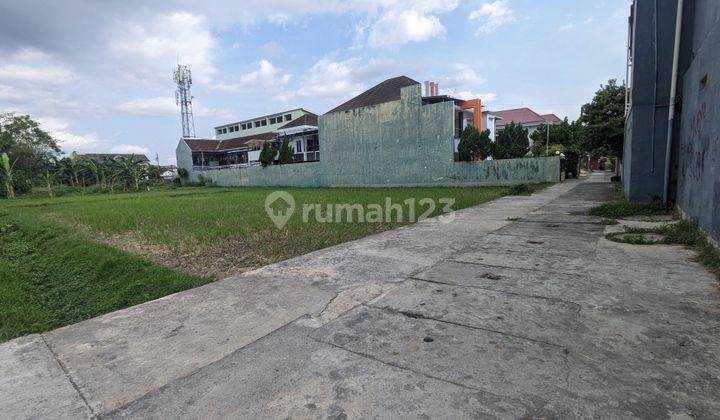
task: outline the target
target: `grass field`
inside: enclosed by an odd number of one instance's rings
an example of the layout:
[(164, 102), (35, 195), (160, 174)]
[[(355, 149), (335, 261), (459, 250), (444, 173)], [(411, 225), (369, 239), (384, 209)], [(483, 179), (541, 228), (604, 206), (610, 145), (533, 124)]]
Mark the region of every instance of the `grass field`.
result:
[[(150, 192), (107, 195), (77, 195), (48, 199), (34, 198), (0, 202), (0, 341), (33, 332), (44, 331), (204, 284), (222, 277), (400, 226), (408, 222), (358, 223), (318, 223), (312, 216), (307, 224), (302, 222), (301, 211), (297, 211), (283, 229), (277, 229), (266, 215), (264, 204), (266, 196), (276, 189), (260, 188), (173, 188)], [(296, 188), (284, 189), (293, 195), (298, 207), (305, 203), (332, 204), (339, 203), (382, 204), (388, 196), (395, 204), (414, 197), (416, 214), (421, 214), (427, 208), (419, 203), (420, 198), (453, 198), (455, 210), (485, 202), (508, 194), (510, 189), (505, 187), (439, 188), (347, 188), (325, 189)], [(440, 205), (429, 216), (439, 215), (443, 211)], [(532, 192), (547, 185), (533, 185)]]

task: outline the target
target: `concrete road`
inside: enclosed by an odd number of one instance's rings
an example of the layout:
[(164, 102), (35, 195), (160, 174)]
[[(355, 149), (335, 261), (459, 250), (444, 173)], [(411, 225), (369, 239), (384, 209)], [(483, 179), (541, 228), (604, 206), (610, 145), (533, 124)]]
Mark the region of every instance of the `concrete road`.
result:
[(435, 219), (316, 252), (251, 272), (46, 333), (24, 337), (0, 345), (0, 417), (17, 418), (359, 418), (370, 417), (509, 418), (576, 417), (631, 418), (710, 418), (720, 416), (720, 296), (716, 279), (691, 259), (692, 252), (676, 246), (642, 246), (613, 243), (603, 238), (606, 227), (584, 213), (600, 202), (610, 200), (614, 191), (605, 174), (594, 174), (587, 182), (569, 181), (529, 197), (507, 197), (456, 213), (455, 220), (448, 224)]

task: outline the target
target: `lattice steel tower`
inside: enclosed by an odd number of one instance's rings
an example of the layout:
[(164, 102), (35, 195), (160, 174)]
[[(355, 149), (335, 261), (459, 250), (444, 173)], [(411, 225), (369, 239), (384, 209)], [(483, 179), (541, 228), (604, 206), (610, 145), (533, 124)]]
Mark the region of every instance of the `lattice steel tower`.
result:
[(177, 85), (176, 96), (176, 104), (180, 106), (181, 110), (182, 130), (183, 138), (195, 138), (195, 130), (192, 109), (192, 101), (193, 97), (190, 93), (190, 89), (192, 82), (192, 78), (190, 69), (188, 66), (178, 64), (177, 68), (173, 73), (173, 78)]

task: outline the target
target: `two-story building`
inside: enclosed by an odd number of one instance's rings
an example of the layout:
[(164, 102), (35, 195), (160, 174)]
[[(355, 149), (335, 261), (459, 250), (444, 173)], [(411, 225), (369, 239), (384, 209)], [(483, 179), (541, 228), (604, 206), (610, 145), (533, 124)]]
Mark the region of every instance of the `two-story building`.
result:
[(297, 162), (319, 160), (319, 141), (317, 125), (317, 115), (301, 108), (278, 113), (267, 115), (215, 127), (215, 139), (183, 138), (178, 145), (177, 156), (191, 159), (191, 162), (178, 162), (178, 166), (183, 167), (191, 166), (196, 171), (238, 166), (249, 166), (259, 164), (260, 151), (265, 143), (272, 143), (277, 146), (287, 137), (293, 152), (293, 160)]

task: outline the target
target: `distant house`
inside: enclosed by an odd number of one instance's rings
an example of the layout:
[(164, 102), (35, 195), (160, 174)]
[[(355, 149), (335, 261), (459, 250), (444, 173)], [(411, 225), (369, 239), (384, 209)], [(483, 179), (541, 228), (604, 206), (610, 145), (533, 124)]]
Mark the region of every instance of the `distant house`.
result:
[(524, 108), (497, 111), (493, 112), (498, 120), (496, 123), (496, 130), (500, 130), (510, 123), (514, 123), (522, 125), (524, 128), (528, 129), (528, 137), (532, 147), (532, 139), (529, 137), (536, 131), (539, 126), (547, 124), (552, 125), (558, 124), (562, 122), (562, 120), (554, 114), (547, 114), (541, 115), (526, 107)]
[(128, 158), (132, 157), (136, 162), (147, 164), (149, 165), (150, 161), (144, 154), (129, 154), (107, 153), (82, 153), (77, 155), (77, 160), (93, 160), (97, 162), (102, 162), (113, 159), (122, 158)]
[(314, 161), (318, 161), (320, 157), (318, 123), (318, 117), (316, 114), (308, 113), (290, 122), (279, 129), (274, 131), (278, 142), (278, 149), (281, 142), (287, 138), (290, 146), (293, 151), (293, 162)]
[[(389, 78), (318, 117), (307, 113), (274, 129), (234, 138), (224, 138), (224, 132), (216, 139), (181, 139), (177, 149), (177, 165), (188, 171), (182, 182), (193, 182), (203, 179), (224, 186), (300, 186), (304, 187), (415, 185), (508, 185), (520, 182), (558, 182), (560, 162), (558, 157), (474, 162), (462, 162), (455, 158), (458, 143), (462, 130), (472, 125), (482, 131), (485, 120), (500, 120), (493, 114), (483, 114), (480, 99), (465, 100), (433, 92), (428, 96), (423, 96), (422, 85), (408, 76)], [(287, 139), (294, 152), (293, 160), (302, 164), (253, 165), (250, 144), (280, 143)]]
[[(319, 141), (317, 125), (317, 115), (303, 109), (298, 109), (268, 116), (254, 118), (224, 126), (216, 127), (216, 139), (181, 138), (178, 148), (178, 156), (190, 156), (193, 169), (198, 170), (218, 169), (223, 167), (244, 166), (259, 164), (260, 151), (265, 143), (279, 144), (287, 135), (290, 141), (290, 146), (293, 151), (293, 160), (297, 162), (319, 160)], [(234, 135), (237, 131), (250, 133), (243, 136)], [(190, 153), (179, 153), (183, 151)]]

